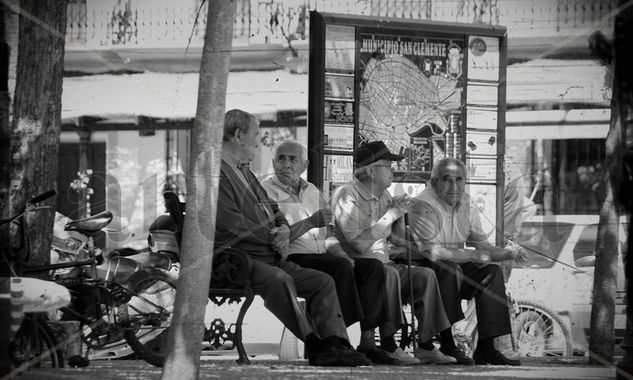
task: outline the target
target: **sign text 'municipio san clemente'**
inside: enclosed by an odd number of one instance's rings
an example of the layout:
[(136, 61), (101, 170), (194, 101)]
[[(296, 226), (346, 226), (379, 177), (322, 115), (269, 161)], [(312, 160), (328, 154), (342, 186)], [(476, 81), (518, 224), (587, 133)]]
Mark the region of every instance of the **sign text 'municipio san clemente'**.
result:
[(393, 54), (410, 55), (425, 56), (446, 57), (446, 44), (437, 42), (428, 42), (427, 39), (416, 41), (387, 40), (381, 39), (377, 39), (373, 38), (363, 38), (361, 41), (360, 53), (368, 53), (379, 52), (385, 54)]

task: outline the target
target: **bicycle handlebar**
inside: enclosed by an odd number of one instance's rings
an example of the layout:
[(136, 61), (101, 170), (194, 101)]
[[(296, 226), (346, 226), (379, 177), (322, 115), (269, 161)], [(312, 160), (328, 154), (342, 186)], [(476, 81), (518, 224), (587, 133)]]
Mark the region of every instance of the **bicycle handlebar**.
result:
[(27, 204), (36, 204), (41, 202), (49, 198), (58, 194), (58, 193), (54, 188), (50, 190), (34, 197), (30, 200), (25, 203)]
[(19, 213), (15, 215), (5, 219), (0, 219), (0, 225), (4, 225), (14, 221), (20, 217), (24, 214), (26, 210), (28, 205), (35, 205), (49, 198), (58, 194), (56, 190), (52, 188), (52, 190), (47, 191), (34, 197), (30, 200), (25, 202), (23, 207)]

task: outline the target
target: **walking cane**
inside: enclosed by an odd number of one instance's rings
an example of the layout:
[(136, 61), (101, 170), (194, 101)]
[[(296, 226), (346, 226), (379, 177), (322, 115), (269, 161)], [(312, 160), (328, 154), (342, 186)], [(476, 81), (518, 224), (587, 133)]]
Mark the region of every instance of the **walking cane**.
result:
[(414, 352), (417, 345), (417, 333), (415, 327), (415, 314), (414, 305), (413, 280), (411, 271), (412, 265), (411, 237), (409, 223), (408, 213), (404, 213), (405, 233), (406, 245), (407, 267), (407, 272), (409, 287), (410, 302), (411, 314), (411, 323), (412, 343), (412, 347)]

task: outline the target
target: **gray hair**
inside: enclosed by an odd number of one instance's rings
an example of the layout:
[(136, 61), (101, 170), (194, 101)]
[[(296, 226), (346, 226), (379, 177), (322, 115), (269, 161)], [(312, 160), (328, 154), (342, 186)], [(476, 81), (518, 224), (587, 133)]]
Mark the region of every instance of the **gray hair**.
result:
[(370, 167), (369, 165), (367, 166), (363, 166), (356, 169), (353, 174), (358, 180), (362, 182), (362, 181), (366, 180), (369, 176)]
[(302, 144), (296, 141), (292, 140), (286, 140), (277, 145), (275, 149), (274, 155), (274, 159), (278, 158), (277, 157), (277, 154), (280, 148), (288, 146), (295, 147), (299, 148), (299, 149), (301, 153), (301, 157), (300, 158), (304, 161), (308, 160), (307, 153), (307, 148)]
[(452, 165), (459, 166), (457, 167), (461, 168), (465, 178), (467, 177), (467, 169), (465, 164), (460, 160), (452, 157), (448, 157), (442, 159), (435, 164), (432, 169), (431, 176), (431, 182), (437, 181), (440, 177), (440, 173), (441, 173), (448, 167)]
[(236, 130), (240, 130), (244, 132), (248, 132), (251, 122), (257, 122), (257, 118), (253, 115), (245, 111), (238, 109), (232, 109), (227, 111), (225, 115), (223, 134), (223, 141), (228, 141), (234, 135)]

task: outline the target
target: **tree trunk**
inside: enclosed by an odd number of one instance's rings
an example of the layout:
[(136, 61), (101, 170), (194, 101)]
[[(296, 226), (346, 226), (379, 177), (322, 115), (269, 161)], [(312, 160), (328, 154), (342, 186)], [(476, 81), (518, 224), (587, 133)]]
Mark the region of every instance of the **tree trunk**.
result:
[[(57, 189), (57, 166), (59, 142), (61, 127), (61, 101), (65, 31), (66, 27), (66, 2), (53, 0), (38, 1), (34, 0), (21, 0), (20, 5), (19, 35), (15, 94), (12, 113), (9, 175), (10, 181), (8, 204), (4, 205), (5, 214), (14, 214), (19, 211), (24, 201), (31, 197), (51, 189)], [(29, 239), (30, 247), (24, 246), (20, 251), (20, 258), (32, 265), (40, 265), (49, 263), (49, 253), (52, 235), (54, 213), (49, 210), (31, 213), (26, 216), (28, 228), (24, 235)], [(20, 246), (19, 231), (11, 231), (11, 244)], [(55, 205), (54, 200), (48, 200), (46, 205)]]
[(633, 374), (633, 258), (633, 244), (631, 240), (631, 233), (633, 229), (631, 222), (631, 214), (633, 210), (633, 201), (631, 195), (633, 188), (633, 124), (631, 118), (633, 114), (633, 53), (630, 49), (630, 43), (633, 38), (633, 0), (620, 0), (618, 5), (620, 10), (615, 20), (614, 41), (614, 72), (615, 72), (613, 97), (617, 103), (617, 108), (612, 108), (612, 113), (617, 112), (622, 123), (621, 132), (624, 142), (623, 146), (625, 151), (622, 185), (618, 190), (621, 195), (620, 199), (628, 215), (627, 250), (623, 258), (625, 269), (627, 323), (622, 347), (626, 353), (618, 365), (617, 379), (631, 378)]
[(203, 335), (205, 307), (207, 303), (211, 272), (217, 198), (221, 157), (221, 148), (226, 95), (233, 27), (236, 6), (234, 1), (215, 0), (209, 2), (207, 24), (200, 73), (197, 112), (192, 133), (190, 168), (187, 179), (186, 214), (184, 224), (181, 259), (181, 270), (177, 286), (178, 290), (175, 302), (174, 315), (168, 341), (168, 354), (162, 375), (162, 379), (198, 379), (201, 345)]
[[(614, 346), (614, 325), (618, 246), (619, 216), (614, 204), (614, 193), (611, 181), (606, 181), (606, 197), (601, 207), (596, 248), (596, 255), (590, 328), (591, 333), (589, 345), (590, 363), (595, 364), (605, 364), (613, 362)], [(611, 161), (609, 166), (620, 166), (607, 157), (607, 162)], [(613, 135), (614, 130), (613, 125), (608, 135)], [(607, 147), (607, 154), (609, 157), (609, 151)]]
[[(614, 63), (613, 94), (611, 104), (611, 112), (610, 127), (606, 142), (605, 172), (606, 196), (601, 208), (598, 236), (596, 247), (596, 259), (594, 276), (593, 301), (591, 316), (591, 334), (589, 346), (590, 356), (589, 362), (593, 364), (601, 363), (606, 364), (613, 362), (614, 346), (614, 328), (615, 296), (617, 273), (617, 258), (619, 234), (619, 215), (622, 203), (620, 197), (623, 170), (624, 132), (626, 128), (628, 110), (631, 106), (630, 86), (627, 82), (627, 75), (623, 75), (623, 69), (630, 70), (630, 62), (622, 61), (625, 57), (621, 54), (631, 54), (626, 50), (630, 40), (621, 38), (624, 32), (630, 34), (631, 7), (623, 7), (627, 2), (630, 6), (630, 1), (621, 1), (621, 11), (616, 17), (614, 37), (615, 55)], [(629, 21), (628, 31), (624, 22), (627, 17)]]
[[(0, 218), (8, 218), (10, 210), (8, 206), (9, 202), (11, 141), (11, 101), (14, 97), (15, 81), (15, 73), (16, 69), (19, 27), (19, 16), (11, 9), (18, 9), (19, 0), (13, 0), (10, 5), (0, 4), (1, 17), (0, 34), (1, 51), (0, 58), (0, 139)], [(9, 244), (9, 228), (0, 228), (0, 253), (8, 252)], [(10, 268), (6, 265), (0, 265), (0, 276), (10, 276)]]

